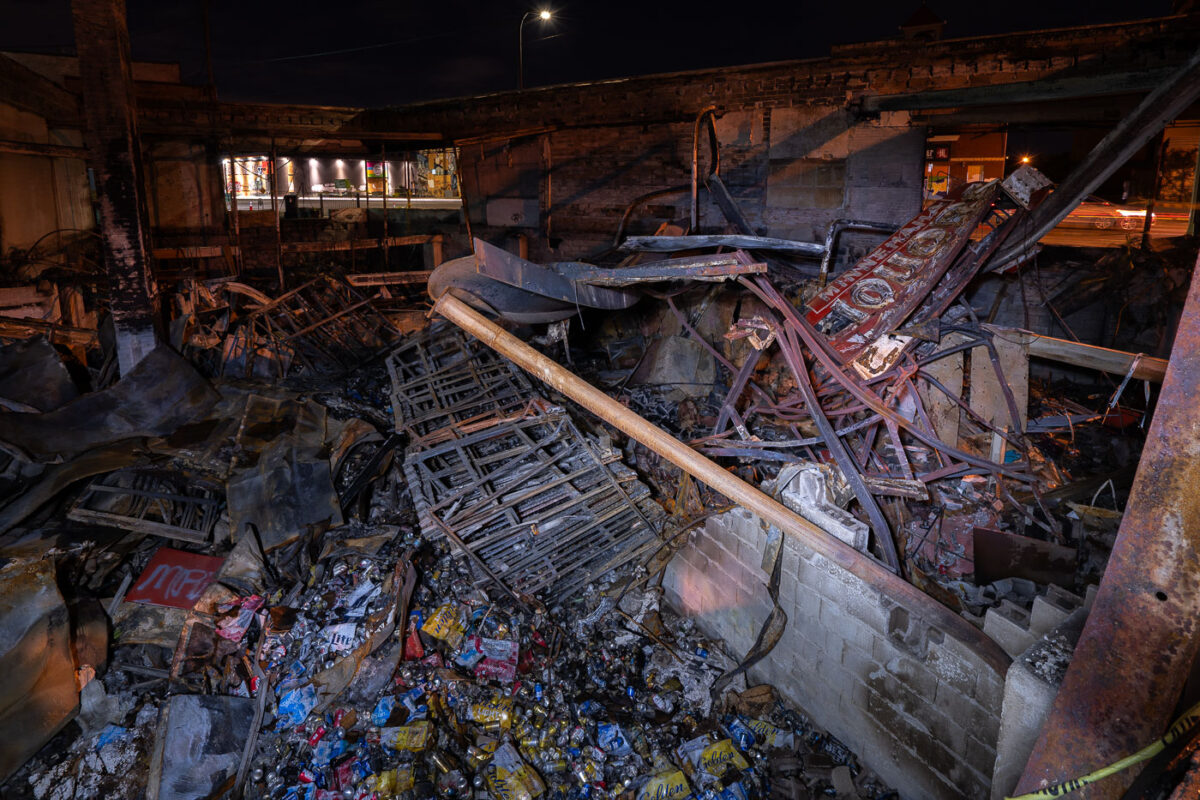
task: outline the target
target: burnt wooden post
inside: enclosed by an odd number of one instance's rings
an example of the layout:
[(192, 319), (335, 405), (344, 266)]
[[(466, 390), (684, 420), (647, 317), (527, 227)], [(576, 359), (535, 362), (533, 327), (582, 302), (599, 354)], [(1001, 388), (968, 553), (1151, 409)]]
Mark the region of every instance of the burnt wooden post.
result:
[(149, 230), (142, 159), (136, 124), (136, 107), (124, 0), (72, 0), (73, 23), (80, 69), (89, 165), (94, 172), (97, 190), (104, 265), (109, 280), (110, 308), (115, 327), (118, 362), (122, 374), (126, 373), (157, 345), (154, 323), (155, 288), (149, 262)]

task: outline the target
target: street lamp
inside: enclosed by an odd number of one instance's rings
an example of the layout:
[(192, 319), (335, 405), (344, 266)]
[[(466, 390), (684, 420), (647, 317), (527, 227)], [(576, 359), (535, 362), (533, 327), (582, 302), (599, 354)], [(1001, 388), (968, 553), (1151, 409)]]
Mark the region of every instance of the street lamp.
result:
[(525, 26), (530, 19), (535, 17), (543, 22), (549, 21), (552, 16), (552, 11), (543, 9), (537, 12), (528, 11), (524, 14), (519, 25), (518, 44), (519, 55), (518, 56), (518, 90), (523, 90), (524, 86), (523, 67), (524, 62), (523, 47), (523, 34)]

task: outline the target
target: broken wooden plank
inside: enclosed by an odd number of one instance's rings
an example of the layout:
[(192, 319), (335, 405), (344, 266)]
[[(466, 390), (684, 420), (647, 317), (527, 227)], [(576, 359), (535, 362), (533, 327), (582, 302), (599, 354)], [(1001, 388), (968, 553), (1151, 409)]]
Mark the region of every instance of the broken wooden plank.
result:
[(45, 335), (52, 343), (70, 346), (89, 346), (97, 340), (97, 330), (69, 327), (39, 320), (4, 316), (0, 316), (0, 338), (24, 339), (39, 334)]
[[(970, 387), (969, 406), (986, 422), (998, 429), (1012, 428), (1014, 424), (1004, 389), (1001, 385), (987, 347), (981, 345), (970, 350)], [(992, 338), (1002, 373), (1015, 402), (1019, 426), (1018, 433), (1024, 432), (1028, 414), (1028, 351), (1025, 336), (1019, 332), (1013, 331)]]
[(346, 279), (349, 284), (356, 287), (404, 284), (425, 284), (433, 271), (407, 271), (400, 272), (362, 273), (346, 275)]
[[(931, 383), (918, 381), (918, 390), (929, 417), (935, 434), (941, 441), (957, 446), (959, 435), (959, 426), (962, 413), (959, 405), (951, 395), (962, 397), (964, 378), (964, 354), (960, 352), (939, 359), (921, 368), (921, 372), (941, 384), (949, 393), (943, 392)], [(958, 347), (968, 340), (964, 334), (951, 333), (943, 336), (936, 352)]]

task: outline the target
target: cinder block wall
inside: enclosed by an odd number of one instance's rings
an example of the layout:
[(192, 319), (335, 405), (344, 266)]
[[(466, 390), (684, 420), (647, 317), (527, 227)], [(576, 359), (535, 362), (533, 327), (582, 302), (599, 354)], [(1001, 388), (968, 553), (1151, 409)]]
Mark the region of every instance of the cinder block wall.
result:
[[(784, 634), (769, 656), (750, 671), (751, 683), (768, 682), (858, 753), (862, 761), (908, 798), (988, 797), (995, 755), (1004, 685), (1004, 666), (992, 654), (980, 653), (930, 622), (920, 606), (885, 593), (794, 539), (785, 538), (779, 601), (789, 618)], [(664, 585), (668, 602), (681, 613), (692, 617), (707, 635), (725, 640), (732, 654), (740, 658), (748, 651), (771, 608), (761, 561), (768, 534), (758, 518), (742, 508), (710, 519), (703, 530), (695, 533), (667, 569)]]

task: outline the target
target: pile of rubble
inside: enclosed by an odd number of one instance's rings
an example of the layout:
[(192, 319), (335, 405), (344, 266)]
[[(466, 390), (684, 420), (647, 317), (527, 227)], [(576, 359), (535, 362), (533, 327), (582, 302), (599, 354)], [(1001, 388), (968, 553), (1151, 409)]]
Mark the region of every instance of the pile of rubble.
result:
[[(26, 337), (0, 349), (0, 477), (8, 500), (0, 509), (0, 666), (15, 677), (0, 700), (0, 768), (6, 796), (53, 799), (240, 797), (307, 800), (410, 798), (885, 798), (890, 792), (840, 744), (765, 686), (746, 687), (746, 670), (774, 646), (786, 621), (776, 604), (750, 653), (730, 653), (661, 603), (663, 572), (674, 553), (712, 514), (758, 497), (777, 508), (775, 596), (784, 523), (836, 538), (849, 557), (898, 574), (987, 630), (988, 613), (1020, 614), (1057, 585), (1081, 592), (1098, 578), (1114, 538), (1161, 359), (1058, 341), (998, 323), (963, 294), (1046, 190), (1026, 171), (1009, 181), (970, 185), (934, 203), (833, 282), (788, 280), (776, 266), (797, 244), (748, 235), (646, 237), (620, 265), (532, 264), (484, 243), (429, 276), (436, 312), (452, 320), (400, 325), (384, 301), (335, 276), (320, 276), (273, 299), (242, 283), (187, 284), (173, 297), (171, 339), (116, 381), (111, 349), (64, 362), (68, 342)], [(1030, 377), (1030, 356), (1097, 364), (1112, 374), (1110, 391), (1064, 393)], [(540, 346), (573, 368), (544, 359), (532, 380), (505, 347), (528, 347), (494, 325), (467, 333), (471, 304), (499, 316)], [(603, 403), (586, 401), (578, 374), (608, 391)], [(645, 262), (644, 252), (718, 251)], [(588, 329), (570, 330), (568, 319), (605, 315)]]
[[(405, 339), (382, 364), (322, 383), (303, 373), (303, 393), (264, 383), (204, 380), (188, 362), (162, 347), (110, 388), (3, 419), (6, 444), (20, 451), (7, 470), (15, 500), (2, 508), (5, 564), (0, 581), (13, 646), (0, 659), (23, 683), (12, 690), (3, 723), (25, 750), (5, 756), (5, 796), (60, 800), (88, 797), (422, 798), (427, 797), (886, 797), (889, 791), (844, 747), (764, 686), (747, 689), (734, 658), (660, 603), (659, 575), (679, 529), (602, 431), (590, 432), (572, 412), (538, 397), (511, 364), (443, 325)], [(12, 397), (68, 397), (69, 381), (53, 348), (11, 350), (46, 378)], [(26, 662), (31, 648), (50, 654), (39, 666)], [(366, 422), (392, 416), (394, 433)]]

